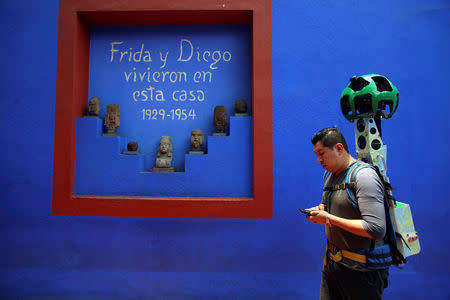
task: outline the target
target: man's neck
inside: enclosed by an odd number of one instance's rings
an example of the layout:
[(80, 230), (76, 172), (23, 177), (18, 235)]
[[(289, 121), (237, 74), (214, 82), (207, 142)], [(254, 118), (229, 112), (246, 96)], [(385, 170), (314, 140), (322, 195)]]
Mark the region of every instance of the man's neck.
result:
[(352, 164), (357, 161), (355, 158), (353, 158), (349, 153), (343, 160), (342, 166), (338, 172), (335, 173), (338, 174), (345, 170)]

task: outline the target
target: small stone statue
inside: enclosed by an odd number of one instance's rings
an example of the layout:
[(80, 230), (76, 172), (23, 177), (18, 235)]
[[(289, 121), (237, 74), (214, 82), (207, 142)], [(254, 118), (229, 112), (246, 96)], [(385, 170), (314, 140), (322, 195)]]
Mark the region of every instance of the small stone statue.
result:
[(176, 170), (171, 166), (172, 158), (172, 150), (173, 152), (171, 137), (169, 136), (161, 136), (160, 142), (157, 155), (156, 162), (156, 167), (152, 169), (152, 172), (162, 173), (162, 172), (166, 173), (173, 172)]
[(213, 136), (226, 136), (225, 128), (227, 123), (227, 116), (226, 107), (221, 105), (215, 107), (214, 112), (214, 124), (217, 132), (213, 133)]
[(88, 107), (88, 113), (86, 117), (95, 118), (99, 118), (100, 106), (100, 99), (97, 97), (93, 97), (89, 100)]
[(104, 134), (104, 136), (119, 136), (116, 132), (118, 127), (120, 126), (120, 106), (116, 104), (108, 104), (106, 108), (106, 118), (104, 123), (107, 129), (107, 133)]
[(191, 131), (190, 143), (192, 148), (189, 154), (204, 154), (204, 152), (202, 150), (202, 145), (204, 141), (204, 133), (199, 129), (195, 129)]
[(127, 143), (127, 151), (124, 151), (123, 154), (130, 155), (137, 155), (142, 153), (137, 151), (138, 147), (138, 143), (134, 141)]
[(237, 99), (235, 103), (235, 116), (246, 116), (250, 115), (247, 113), (247, 104), (245, 100), (246, 99)]

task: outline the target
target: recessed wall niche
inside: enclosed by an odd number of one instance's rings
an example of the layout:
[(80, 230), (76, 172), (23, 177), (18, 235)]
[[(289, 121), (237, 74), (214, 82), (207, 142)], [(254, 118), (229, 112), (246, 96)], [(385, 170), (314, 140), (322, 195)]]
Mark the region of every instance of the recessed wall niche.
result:
[[(92, 27), (90, 37), (89, 82), (89, 99), (96, 97), (100, 100), (100, 117), (106, 118), (106, 107), (111, 104), (120, 105), (120, 125), (117, 130), (117, 136), (104, 136), (100, 118), (81, 118), (77, 120), (77, 138), (75, 166), (75, 195), (130, 196), (225, 197), (252, 198), (252, 133), (251, 102), (247, 110), (250, 116), (235, 116), (235, 103), (237, 99), (251, 99), (251, 45), (249, 25), (220, 25), (152, 26)], [(161, 136), (170, 136), (172, 141), (172, 164), (177, 174), (155, 174), (153, 169)], [(202, 157), (189, 155), (190, 137), (192, 129), (201, 129), (205, 134), (203, 149), (205, 153)], [(215, 137), (214, 110), (215, 106), (225, 106), (227, 113), (225, 136)], [(135, 158), (123, 153), (128, 141), (138, 141), (140, 154)]]
[[(183, 7), (184, 0), (170, 5), (162, 1), (149, 2), (134, 0), (112, 4), (107, 1), (64, 1), (60, 3), (55, 130), (53, 214), (171, 217), (266, 218), (272, 215), (271, 60), (270, 41), (270, 1), (231, 1), (226, 7), (206, 1), (190, 1), (189, 10), (172, 10), (172, 7)], [(92, 89), (103, 86), (91, 69), (95, 66), (95, 42), (100, 37), (113, 33), (121, 40), (108, 41), (107, 48), (99, 51), (111, 55), (103, 59), (112, 63), (121, 58), (123, 62), (138, 64), (150, 52), (153, 65), (138, 69), (143, 66), (117, 64), (128, 69), (108, 70), (109, 75), (122, 76), (122, 81), (130, 84), (123, 90), (110, 91), (110, 96), (102, 96)], [(169, 174), (154, 174), (150, 172), (159, 139), (140, 139), (138, 130), (146, 126), (134, 126), (128, 117), (136, 123), (153, 123), (161, 135), (172, 135), (174, 153), (183, 153), (172, 160), (177, 172)], [(106, 168), (104, 172), (93, 174), (111, 182), (115, 188), (101, 191), (76, 178), (94, 166), (80, 164), (79, 159), (96, 152), (94, 143), (104, 151), (113, 151), (113, 155), (98, 155), (98, 164), (111, 165), (104, 158), (118, 156), (116, 168), (124, 168), (125, 175), (117, 176)], [(100, 98), (102, 110), (99, 115), (104, 118), (107, 104), (120, 104), (120, 125), (117, 129), (117, 136), (103, 137), (104, 130), (101, 119), (85, 118), (87, 102), (93, 95)], [(202, 130), (205, 134), (204, 155), (189, 155), (189, 134), (179, 133), (184, 130), (190, 132), (186, 122), (189, 117), (206, 124)], [(145, 192), (146, 183), (131, 179), (130, 172), (143, 177), (176, 178), (169, 190), (176, 192), (173, 186), (179, 186), (177, 195), (168, 193), (168, 186), (157, 192), (152, 188), (149, 194)], [(214, 136), (213, 108), (218, 105), (226, 106), (228, 114), (228, 127), (225, 136)], [(249, 172), (237, 169), (229, 180), (221, 173), (234, 161), (216, 161), (223, 158), (223, 153), (214, 158), (214, 148), (231, 152), (240, 167), (249, 165)], [(163, 48), (151, 55), (151, 42), (141, 38), (134, 39), (135, 44), (120, 48), (132, 40), (127, 39), (152, 27), (150, 38), (163, 38), (157, 44)], [(214, 175), (187, 182), (180, 177), (197, 172), (196, 168), (206, 169), (214, 164)], [(249, 116), (234, 117), (234, 100), (248, 97)], [(225, 62), (233, 67), (234, 52), (247, 51), (246, 63), (238, 65), (239, 72), (232, 71), (227, 75)], [(138, 141), (140, 155), (123, 155), (129, 141)], [(186, 186), (200, 185), (206, 180), (211, 181), (210, 188), (187, 192)], [(227, 35), (239, 39), (235, 50), (232, 42), (223, 43)], [(240, 181), (244, 187), (231, 192), (229, 187), (220, 192), (220, 186), (238, 187)], [(239, 82), (229, 90), (226, 76)], [(163, 75), (169, 80), (169, 85), (156, 85)], [(156, 111), (154, 107), (139, 107), (151, 101), (160, 105)], [(172, 127), (179, 129), (166, 134), (160, 129)], [(187, 99), (178, 102), (173, 99), (183, 95), (185, 90)], [(209, 110), (210, 122), (203, 120), (204, 112)], [(142, 84), (149, 78), (155, 86)], [(214, 42), (214, 35), (223, 36), (220, 41)], [(224, 73), (216, 72), (221, 62)], [(172, 66), (169, 60), (170, 52), (174, 55)], [(213, 82), (223, 74), (225, 79)], [(198, 193), (209, 189), (208, 195)], [(129, 181), (128, 186), (117, 184)], [(188, 78), (188, 72), (197, 77)], [(109, 87), (117, 85), (110, 81)], [(82, 131), (91, 133), (82, 136)], [(187, 101), (199, 103), (189, 105)], [(161, 179), (167, 183), (172, 179)], [(146, 152), (147, 147), (155, 150)], [(165, 62), (165, 54), (169, 53)], [(90, 147), (82, 148), (90, 143)]]

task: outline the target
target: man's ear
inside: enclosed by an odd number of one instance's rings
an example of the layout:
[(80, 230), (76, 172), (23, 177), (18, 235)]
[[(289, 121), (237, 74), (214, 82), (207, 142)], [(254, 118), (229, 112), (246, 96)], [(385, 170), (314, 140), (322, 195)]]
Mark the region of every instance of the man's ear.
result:
[(342, 143), (337, 143), (335, 146), (336, 151), (339, 153), (343, 153), (343, 151), (345, 151), (344, 147)]

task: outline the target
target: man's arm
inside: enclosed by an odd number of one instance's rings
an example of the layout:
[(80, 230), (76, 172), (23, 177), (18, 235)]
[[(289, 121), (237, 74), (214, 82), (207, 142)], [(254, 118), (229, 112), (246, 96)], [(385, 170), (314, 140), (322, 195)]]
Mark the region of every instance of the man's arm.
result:
[(358, 204), (361, 214), (362, 219), (347, 219), (332, 215), (325, 211), (317, 210), (311, 212), (312, 216), (308, 216), (307, 219), (316, 224), (326, 224), (327, 217), (329, 214), (329, 220), (332, 226), (337, 226), (347, 231), (360, 236), (375, 239), (382, 239), (386, 232), (384, 204), (384, 192), (382, 184), (375, 171), (369, 168), (364, 168), (359, 171), (355, 179), (356, 185), (356, 192)]
[(329, 215), (329, 221), (332, 226), (337, 226), (356, 235), (371, 238), (375, 238), (368, 233), (365, 229), (362, 223), (363, 219), (347, 219), (335, 216), (325, 211), (321, 210), (316, 210), (311, 212), (311, 216), (307, 216), (307, 219), (316, 224), (326, 224), (327, 215)]

